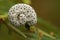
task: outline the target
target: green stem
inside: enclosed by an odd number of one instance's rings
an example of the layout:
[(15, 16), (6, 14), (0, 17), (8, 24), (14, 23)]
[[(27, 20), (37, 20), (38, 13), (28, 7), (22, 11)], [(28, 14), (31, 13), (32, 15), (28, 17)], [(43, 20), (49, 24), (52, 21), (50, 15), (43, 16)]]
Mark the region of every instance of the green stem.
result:
[(43, 31), (41, 29), (37, 28), (38, 30), (38, 32), (42, 32), (44, 35), (49, 37), (53, 39), (57, 39), (56, 38)]
[(4, 23), (5, 25), (13, 30), (20, 35), (21, 35), (25, 38), (27, 38), (27, 36), (18, 29), (10, 24), (10, 23), (5, 20), (7, 17), (7, 15), (0, 15), (0, 21)]
[[(34, 26), (31, 26), (32, 29), (30, 30), (34, 29), (37, 29), (38, 33), (42, 32), (43, 34), (44, 35), (52, 39), (56, 40), (56, 38), (52, 36), (40, 29)], [(35, 32), (37, 30), (33, 31)]]

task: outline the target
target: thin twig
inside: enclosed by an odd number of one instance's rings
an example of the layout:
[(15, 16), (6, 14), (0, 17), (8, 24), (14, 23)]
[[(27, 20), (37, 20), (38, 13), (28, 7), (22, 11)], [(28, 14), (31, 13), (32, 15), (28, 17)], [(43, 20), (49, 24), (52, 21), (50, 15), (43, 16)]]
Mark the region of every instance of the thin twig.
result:
[(53, 39), (57, 39), (56, 38), (43, 31), (41, 29), (37, 28), (38, 30), (38, 32), (42, 32), (44, 35), (49, 37)]
[(7, 18), (7, 15), (3, 16), (4, 15), (0, 15), (0, 21), (4, 23), (7, 27), (11, 28), (12, 30), (13, 32), (13, 30), (20, 35), (21, 35), (25, 38), (27, 38), (27, 36), (18, 29), (10, 24), (9, 22), (5, 21), (5, 18)]
[[(34, 30), (35, 29), (37, 29), (38, 33), (42, 32), (43, 34), (44, 35), (52, 39), (56, 40), (56, 38), (52, 36), (40, 29), (34, 26), (32, 26)], [(33, 31), (35, 32), (37, 30)]]

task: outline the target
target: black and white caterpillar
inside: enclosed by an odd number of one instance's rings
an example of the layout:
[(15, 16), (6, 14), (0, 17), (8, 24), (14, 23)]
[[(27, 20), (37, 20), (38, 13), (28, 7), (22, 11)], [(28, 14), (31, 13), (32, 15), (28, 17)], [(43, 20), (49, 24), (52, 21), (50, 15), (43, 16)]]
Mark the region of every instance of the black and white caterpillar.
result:
[(22, 4), (17, 4), (13, 6), (9, 9), (8, 16), (9, 21), (14, 25), (16, 26), (25, 25), (27, 21), (27, 24), (32, 25), (36, 24), (37, 22), (37, 18), (35, 10), (30, 6), (26, 4), (20, 3)]

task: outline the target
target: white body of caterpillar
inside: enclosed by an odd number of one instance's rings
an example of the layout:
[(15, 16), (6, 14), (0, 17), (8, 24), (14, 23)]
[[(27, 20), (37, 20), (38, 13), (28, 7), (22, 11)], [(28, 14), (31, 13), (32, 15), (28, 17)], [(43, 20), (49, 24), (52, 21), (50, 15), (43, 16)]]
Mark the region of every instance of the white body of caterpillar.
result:
[(37, 18), (35, 10), (30, 6), (26, 4), (17, 4), (13, 6), (12, 6), (9, 11), (8, 14), (9, 21), (14, 25), (17, 26), (24, 25), (27, 21), (29, 25), (33, 25), (37, 23)]

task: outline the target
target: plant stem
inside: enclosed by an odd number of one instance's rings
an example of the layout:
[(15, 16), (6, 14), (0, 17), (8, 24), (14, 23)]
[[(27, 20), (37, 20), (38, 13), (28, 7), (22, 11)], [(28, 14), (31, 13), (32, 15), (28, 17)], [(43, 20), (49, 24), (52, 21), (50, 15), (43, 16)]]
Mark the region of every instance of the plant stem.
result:
[(57, 39), (56, 38), (43, 31), (41, 29), (37, 28), (38, 30), (38, 32), (42, 32), (44, 35), (49, 37), (53, 39)]
[(7, 15), (0, 15), (0, 22), (4, 23), (7, 27), (11, 28), (12, 30), (13, 32), (13, 30), (20, 35), (21, 35), (25, 38), (27, 38), (27, 36), (18, 29), (10, 24), (10, 23), (5, 20), (7, 17)]

